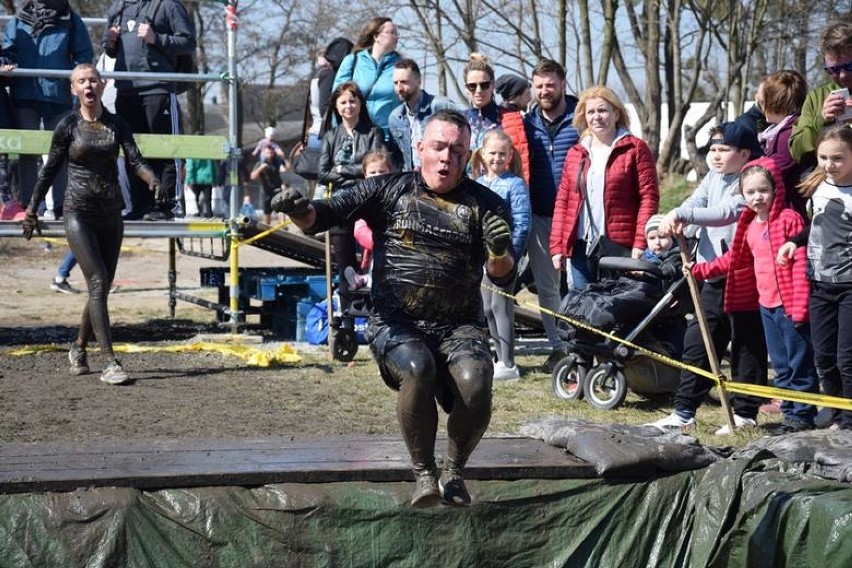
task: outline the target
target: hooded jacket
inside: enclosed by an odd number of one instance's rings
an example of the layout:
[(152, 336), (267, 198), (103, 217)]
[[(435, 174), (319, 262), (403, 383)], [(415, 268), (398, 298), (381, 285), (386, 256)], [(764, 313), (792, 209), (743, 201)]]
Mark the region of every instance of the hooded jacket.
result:
[(352, 42), (345, 38), (339, 37), (333, 40), (326, 48), (324, 56), (329, 65), (319, 69), (316, 74), (316, 96), (312, 95), (312, 106), (316, 106), (315, 113), (313, 118), (317, 133), (324, 115), (327, 109), (331, 96), (334, 79), (342, 61), (351, 50), (353, 46)]
[[(22, 5), (17, 14), (6, 26), (2, 49), (9, 62), (21, 68), (59, 70), (71, 70), (79, 63), (91, 63), (93, 59), (93, 49), (87, 29), (80, 17), (65, 4), (64, 9), (59, 6), (62, 2), (55, 2), (57, 9), (50, 12), (51, 17), (43, 19), (38, 17), (42, 12), (37, 11), (43, 3), (29, 1)], [(66, 79), (39, 77), (14, 77), (11, 81), (11, 97), (17, 103), (39, 101), (62, 105), (71, 108), (70, 81)]]
[[(773, 261), (778, 249), (792, 236), (799, 234), (805, 226), (803, 218), (794, 209), (787, 208), (785, 196), (785, 185), (780, 169), (774, 160), (763, 157), (748, 163), (743, 169), (756, 165), (764, 167), (772, 173), (775, 192), (768, 219), (769, 238), (775, 275), (785, 313), (796, 323), (808, 322), (808, 299), (810, 292), (810, 284), (805, 274), (806, 264), (804, 247), (799, 247), (796, 251), (793, 261), (782, 267)], [(742, 212), (737, 223), (731, 249), (721, 256), (709, 262), (694, 265), (692, 272), (698, 280), (706, 280), (727, 275), (727, 282), (724, 294), (724, 310), (728, 313), (759, 310), (757, 285), (754, 268), (755, 261), (746, 238), (747, 228), (757, 215), (750, 209), (746, 208)]]

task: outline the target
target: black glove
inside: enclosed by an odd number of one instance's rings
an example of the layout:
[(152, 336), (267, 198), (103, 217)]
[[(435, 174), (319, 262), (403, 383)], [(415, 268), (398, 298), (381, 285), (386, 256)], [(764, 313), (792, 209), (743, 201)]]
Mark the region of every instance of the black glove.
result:
[(166, 198), (165, 191), (160, 182), (156, 180), (151, 181), (149, 185), (149, 189), (154, 193), (154, 200), (156, 204), (160, 205), (166, 203)]
[(22, 229), (23, 235), (26, 240), (30, 240), (36, 231), (40, 237), (43, 234), (36, 214), (27, 210), (25, 218), (22, 222)]
[(294, 188), (285, 187), (272, 198), (271, 207), (273, 211), (287, 214), (292, 217), (299, 217), (306, 214), (310, 205), (310, 201)]
[(511, 228), (508, 222), (498, 215), (497, 215), (488, 210), (483, 217), (483, 234), (486, 246), (491, 257), (501, 257), (505, 255), (511, 244)]

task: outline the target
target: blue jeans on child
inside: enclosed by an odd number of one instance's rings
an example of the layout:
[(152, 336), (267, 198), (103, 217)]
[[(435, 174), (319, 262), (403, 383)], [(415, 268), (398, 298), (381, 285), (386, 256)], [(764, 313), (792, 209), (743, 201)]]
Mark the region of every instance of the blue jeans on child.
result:
[[(796, 326), (790, 317), (786, 315), (783, 306), (768, 308), (761, 306), (760, 310), (762, 318), (768, 353), (775, 373), (774, 383), (776, 387), (802, 392), (818, 393), (819, 385), (810, 338), (810, 328), (808, 324)], [(781, 409), (785, 419), (811, 425), (817, 411), (815, 406), (798, 402), (782, 401)]]
[(59, 276), (66, 280), (68, 279), (72, 270), (77, 264), (77, 260), (74, 254), (71, 250), (68, 250), (65, 255), (61, 264), (58, 269), (58, 276)]

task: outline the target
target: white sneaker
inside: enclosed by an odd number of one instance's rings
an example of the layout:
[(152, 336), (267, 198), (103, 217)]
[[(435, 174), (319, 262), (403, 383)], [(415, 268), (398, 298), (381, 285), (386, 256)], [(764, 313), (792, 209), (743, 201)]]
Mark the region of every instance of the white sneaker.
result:
[(643, 425), (655, 427), (665, 432), (667, 431), (680, 429), (685, 431), (695, 429), (696, 425), (696, 421), (695, 418), (684, 419), (675, 412), (673, 412), (668, 416), (655, 422), (645, 424)]
[(520, 379), (520, 373), (518, 367), (515, 365), (508, 367), (499, 361), (494, 364), (494, 368), (493, 381), (515, 381)]
[[(756, 420), (744, 417), (735, 414), (733, 415), (734, 421), (735, 429), (748, 428), (752, 428), (756, 427)], [(729, 435), (731, 432), (729, 426), (726, 424), (715, 431), (714, 435), (720, 436)]]

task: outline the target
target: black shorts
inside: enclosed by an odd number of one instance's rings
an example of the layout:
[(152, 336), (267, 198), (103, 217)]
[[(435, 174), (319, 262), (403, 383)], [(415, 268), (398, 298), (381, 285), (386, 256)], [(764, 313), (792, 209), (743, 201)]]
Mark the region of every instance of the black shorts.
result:
[(476, 322), (462, 322), (450, 324), (438, 324), (393, 320), (385, 320), (380, 317), (372, 317), (369, 322), (366, 336), (384, 382), (394, 390), (399, 390), (400, 386), (399, 378), (392, 375), (386, 364), (386, 354), (399, 345), (409, 342), (420, 342), (430, 350), (435, 358), (436, 366), (436, 398), (444, 410), (449, 413), (452, 408), (453, 389), (451, 388), (452, 380), (448, 366), (455, 358), (466, 357), (490, 363), (492, 359), (488, 341), (489, 335), (486, 327)]

